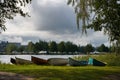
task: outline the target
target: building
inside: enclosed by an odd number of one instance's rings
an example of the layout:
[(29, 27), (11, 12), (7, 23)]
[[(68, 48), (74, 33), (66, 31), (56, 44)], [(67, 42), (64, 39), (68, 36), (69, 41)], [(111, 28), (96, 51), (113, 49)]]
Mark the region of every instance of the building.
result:
[(15, 47), (20, 47), (21, 45), (21, 43), (14, 42), (10, 42), (7, 44), (11, 44), (17, 46)]
[(20, 47), (21, 45), (21, 43), (12, 42), (4, 41), (0, 41), (0, 52), (5, 52), (5, 50), (7, 46), (7, 45), (11, 44), (17, 46), (15, 47)]
[(8, 41), (0, 41), (0, 52), (5, 52), (5, 49), (8, 44)]

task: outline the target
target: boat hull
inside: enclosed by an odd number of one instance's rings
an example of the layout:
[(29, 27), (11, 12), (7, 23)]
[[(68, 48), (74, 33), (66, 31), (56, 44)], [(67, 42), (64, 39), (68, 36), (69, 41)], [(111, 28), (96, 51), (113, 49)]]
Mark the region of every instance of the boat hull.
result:
[(32, 64), (34, 63), (30, 61), (25, 59), (19, 58), (16, 57), (16, 64), (25, 65)]
[(64, 58), (49, 58), (48, 60), (48, 64), (56, 66), (61, 66), (69, 64), (68, 63), (68, 59)]
[(92, 58), (89, 58), (88, 63), (89, 65), (98, 66), (105, 66), (106, 64), (105, 63)]
[(12, 64), (16, 64), (16, 60), (13, 58), (11, 58), (10, 61)]
[(36, 58), (38, 57), (31, 56), (31, 61), (36, 64), (39, 65), (47, 65), (48, 64), (47, 60), (40, 58)]
[(95, 59), (93, 59), (93, 66), (105, 66), (106, 64), (102, 62)]
[(86, 61), (81, 61), (75, 60), (71, 58), (69, 58), (69, 65), (72, 66), (87, 66), (88, 64), (88, 62)]

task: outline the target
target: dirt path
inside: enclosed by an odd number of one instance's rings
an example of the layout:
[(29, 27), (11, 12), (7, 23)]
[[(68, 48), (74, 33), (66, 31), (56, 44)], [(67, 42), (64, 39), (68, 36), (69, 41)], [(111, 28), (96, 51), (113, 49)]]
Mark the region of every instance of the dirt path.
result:
[[(0, 72), (0, 80), (34, 80), (34, 78), (26, 76), (19, 74), (8, 72)], [(102, 78), (102, 80), (120, 80), (120, 74), (115, 74), (117, 75), (109, 75), (105, 77)]]
[(103, 77), (103, 80), (120, 80), (120, 74), (115, 74), (117, 75), (109, 75), (105, 77)]
[(20, 74), (13, 73), (9, 72), (0, 72), (0, 80), (33, 80), (35, 79), (27, 76), (24, 76)]

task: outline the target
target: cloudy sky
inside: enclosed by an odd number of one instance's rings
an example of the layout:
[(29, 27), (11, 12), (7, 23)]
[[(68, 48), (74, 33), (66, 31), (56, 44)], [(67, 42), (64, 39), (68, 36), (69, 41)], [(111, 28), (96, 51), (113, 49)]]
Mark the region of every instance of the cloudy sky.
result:
[(72, 7), (67, 5), (67, 0), (33, 0), (31, 5), (28, 5), (24, 10), (28, 12), (31, 17), (28, 17), (24, 18), (20, 16), (16, 16), (14, 20), (8, 20), (6, 24), (7, 30), (1, 34), (0, 35), (0, 40), (2, 40), (12, 42), (19, 42), (23, 44), (27, 44), (30, 40), (31, 41), (35, 42), (41, 40), (50, 41), (52, 40), (57, 42), (64, 41), (70, 41), (78, 45), (85, 45), (89, 43), (90, 43), (95, 46), (98, 46), (102, 44), (109, 45), (109, 43), (107, 38), (108, 37), (104, 35), (103, 32), (93, 32), (93, 30), (88, 30), (88, 33), (86, 37), (86, 35), (82, 35), (80, 30), (77, 29), (76, 24), (75, 14), (73, 9)]

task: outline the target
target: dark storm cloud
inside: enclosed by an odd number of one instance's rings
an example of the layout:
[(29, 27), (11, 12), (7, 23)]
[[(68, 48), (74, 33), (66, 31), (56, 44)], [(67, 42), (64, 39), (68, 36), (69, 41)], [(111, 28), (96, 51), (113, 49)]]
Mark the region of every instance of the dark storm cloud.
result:
[(74, 12), (67, 4), (65, 0), (64, 0), (63, 4), (57, 5), (53, 5), (55, 4), (51, 5), (47, 4), (49, 5), (42, 5), (38, 4), (38, 2), (37, 1), (33, 1), (32, 6), (33, 11), (31, 12), (34, 12), (33, 15), (36, 15), (36, 19), (34, 23), (35, 23), (36, 29), (37, 30), (48, 31), (53, 33), (62, 34), (68, 33), (70, 34), (76, 32), (77, 28), (76, 27), (75, 16)]
[(27, 42), (25, 41), (31, 41), (36, 42), (34, 41), (39, 40), (39, 38), (35, 36), (22, 36), (23, 41)]

